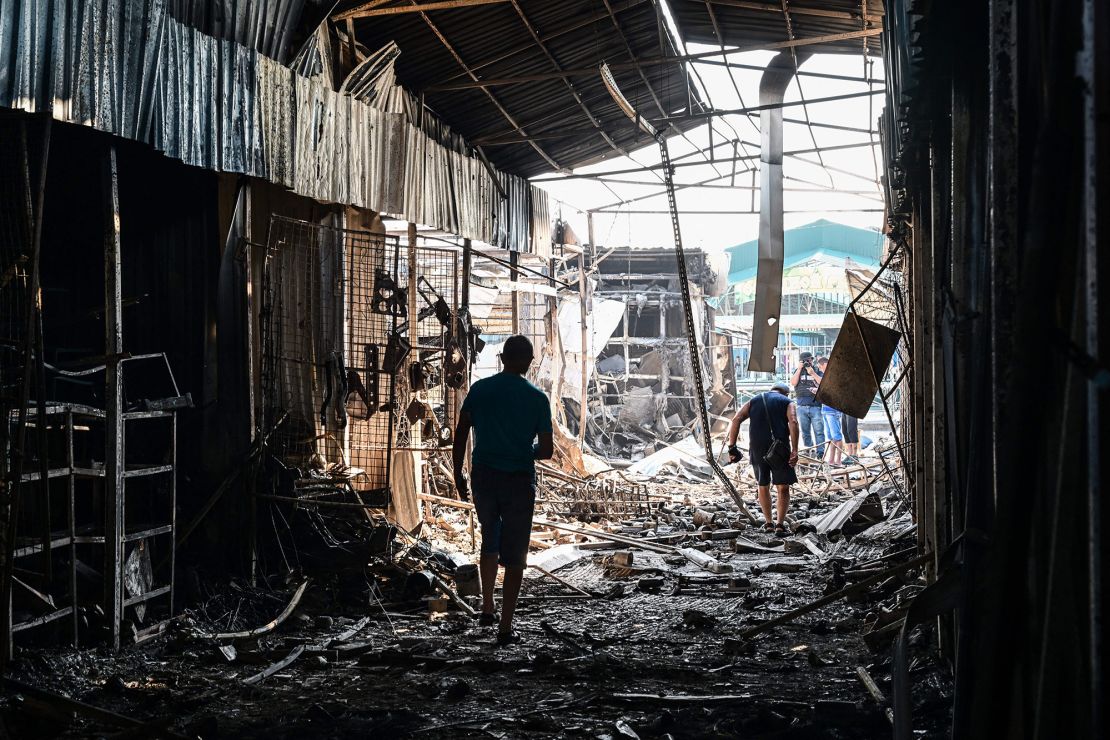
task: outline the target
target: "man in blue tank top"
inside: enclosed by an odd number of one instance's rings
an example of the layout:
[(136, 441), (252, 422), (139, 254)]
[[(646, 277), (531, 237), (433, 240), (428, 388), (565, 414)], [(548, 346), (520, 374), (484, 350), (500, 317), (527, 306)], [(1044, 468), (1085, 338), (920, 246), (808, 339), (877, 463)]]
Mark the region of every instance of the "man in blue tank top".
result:
[[(798, 459), (799, 426), (795, 404), (789, 399), (790, 385), (777, 381), (770, 391), (755, 397), (742, 406), (731, 421), (727, 437), (730, 460), (735, 463), (742, 458), (736, 444), (740, 426), (746, 420), (751, 419), (749, 452), (758, 487), (758, 501), (765, 520), (763, 531), (773, 531), (777, 537), (790, 535), (785, 519), (789, 504), (790, 486), (798, 481), (794, 469)], [(789, 445), (789, 455), (782, 464), (772, 466), (763, 459), (771, 448), (773, 439)], [(776, 488), (776, 523), (772, 524), (770, 489), (772, 482)]]
[(507, 339), (500, 355), (503, 367), (500, 373), (477, 381), (470, 389), (461, 408), (453, 445), (454, 480), (461, 499), (468, 499), (469, 483), (463, 469), (470, 432), (473, 427), (475, 439), (471, 463), (474, 504), (482, 535), (479, 569), (484, 604), (478, 622), (484, 626), (492, 626), (497, 620), (494, 611), (494, 588), (499, 562), (505, 569), (498, 643), (514, 640), (512, 621), (526, 563), (535, 501), (535, 460), (550, 459), (553, 453), (551, 410), (547, 396), (524, 377), (534, 358), (531, 342), (525, 336), (517, 335)]

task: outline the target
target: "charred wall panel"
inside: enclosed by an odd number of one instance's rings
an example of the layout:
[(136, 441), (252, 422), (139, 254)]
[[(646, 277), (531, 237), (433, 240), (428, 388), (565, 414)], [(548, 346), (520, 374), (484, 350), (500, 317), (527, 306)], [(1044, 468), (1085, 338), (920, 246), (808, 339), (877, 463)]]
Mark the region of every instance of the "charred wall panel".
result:
[[(937, 549), (936, 581), (959, 583), (938, 624), (937, 643), (956, 665), (952, 736), (983, 737), (1002, 732), (1018, 736), (1104, 736), (1102, 623), (1106, 602), (1101, 565), (1106, 522), (1104, 458), (1107, 385), (1098, 380), (1106, 362), (1105, 273), (1107, 105), (1106, 3), (1021, 3), (1005, 0), (950, 6), (895, 0), (887, 3), (889, 100), (883, 122), (891, 238), (913, 244), (916, 289), (914, 369), (917, 473), (913, 478), (925, 543)], [(908, 673), (895, 672), (896, 736), (907, 737), (912, 725)]]

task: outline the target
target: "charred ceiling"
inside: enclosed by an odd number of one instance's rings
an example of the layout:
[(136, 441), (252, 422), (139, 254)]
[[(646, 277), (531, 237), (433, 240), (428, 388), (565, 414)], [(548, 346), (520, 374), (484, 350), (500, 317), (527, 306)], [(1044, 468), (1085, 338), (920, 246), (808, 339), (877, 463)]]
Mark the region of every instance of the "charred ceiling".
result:
[[(360, 43), (373, 50), (393, 41), (402, 49), (396, 68), (400, 84), (422, 95), (425, 104), (476, 145), (482, 146), (495, 166), (523, 176), (583, 166), (651, 143), (615, 104), (602, 83), (599, 66), (607, 62), (621, 90), (637, 110), (650, 119), (710, 110), (680, 59), (688, 51), (680, 47), (689, 42), (721, 44), (743, 48), (787, 48), (820, 39), (822, 50), (857, 52), (866, 44), (878, 54), (878, 33), (882, 26), (881, 11), (855, 2), (826, 2), (797, 5), (786, 3), (678, 1), (668, 5), (652, 0), (577, 0), (555, 3), (532, 0), (481, 1), (477, 2), (424, 3), (430, 10), (414, 12), (414, 3), (342, 2), (332, 16), (341, 24), (350, 20)], [(674, 134), (704, 123), (695, 118), (672, 124)], [(680, 40), (676, 43), (668, 29), (667, 6), (672, 10)]]
[[(519, 1), (423, 13), (408, 13), (355, 19), (357, 39), (372, 49), (394, 40), (402, 51), (396, 67), (401, 85), (423, 93), (425, 104), (448, 120), (464, 137), (486, 147), (488, 156), (499, 167), (525, 176), (576, 166), (623, 153), (648, 142), (613, 102), (596, 71), (560, 78), (558, 72), (598, 67), (602, 61), (630, 62), (638, 58), (676, 55), (653, 3), (636, 0), (603, 3), (592, 0), (559, 3)], [(621, 88), (636, 105), (657, 118), (676, 111), (703, 110), (705, 106), (689, 84), (684, 67), (678, 64), (632, 66), (616, 71)], [(458, 84), (471, 85), (477, 80), (512, 80), (491, 86), (441, 89)]]

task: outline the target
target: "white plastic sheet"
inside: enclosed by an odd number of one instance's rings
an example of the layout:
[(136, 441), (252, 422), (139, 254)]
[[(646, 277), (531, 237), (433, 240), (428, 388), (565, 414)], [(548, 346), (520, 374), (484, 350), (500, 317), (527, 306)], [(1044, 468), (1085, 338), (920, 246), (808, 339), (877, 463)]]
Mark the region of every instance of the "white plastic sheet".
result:
[[(558, 322), (563, 351), (562, 361), (564, 362), (562, 396), (578, 399), (581, 385), (581, 310), (577, 299), (560, 301), (558, 313)], [(624, 316), (625, 304), (621, 301), (601, 300), (594, 302), (592, 310), (587, 316), (587, 378), (592, 377), (595, 371), (596, 360), (612, 336)], [(541, 365), (540, 378), (551, 380), (552, 364), (548, 356)]]

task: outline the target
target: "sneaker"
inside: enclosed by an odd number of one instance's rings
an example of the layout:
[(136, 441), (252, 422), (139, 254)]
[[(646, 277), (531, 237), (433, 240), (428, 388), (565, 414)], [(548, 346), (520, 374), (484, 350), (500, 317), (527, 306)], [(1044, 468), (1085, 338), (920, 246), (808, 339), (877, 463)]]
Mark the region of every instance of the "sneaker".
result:
[(496, 643), (497, 645), (502, 646), (516, 642), (519, 638), (516, 632), (510, 629), (509, 631), (499, 632), (497, 636)]
[(497, 617), (495, 613), (489, 612), (482, 612), (478, 618), (478, 625), (484, 627), (493, 626), (497, 621)]

